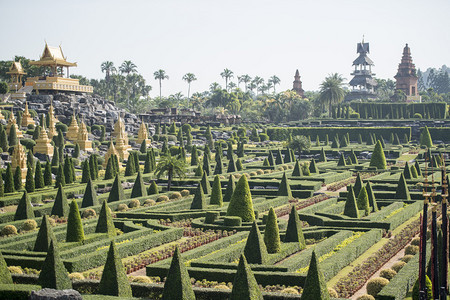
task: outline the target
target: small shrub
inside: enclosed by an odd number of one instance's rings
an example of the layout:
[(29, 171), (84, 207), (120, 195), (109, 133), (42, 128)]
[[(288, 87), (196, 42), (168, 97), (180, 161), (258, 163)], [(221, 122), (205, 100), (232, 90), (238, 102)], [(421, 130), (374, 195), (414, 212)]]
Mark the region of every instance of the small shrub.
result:
[(371, 279), (367, 282), (367, 288), (366, 286), (367, 292), (368, 294), (374, 296), (372, 297), (376, 297), (381, 290), (389, 283), (389, 280), (385, 278), (380, 277), (376, 277)]
[(400, 261), (407, 263), (415, 256), (412, 255), (406, 255), (401, 258), (400, 257)]
[(422, 115), (419, 113), (415, 113), (413, 116), (413, 118), (420, 119), (422, 119)]
[(37, 227), (37, 222), (35, 220), (31, 219), (25, 221), (22, 227), (22, 230), (27, 231), (31, 231), (36, 229)]
[(262, 170), (257, 170), (256, 174), (257, 172), (257, 175), (263, 175), (264, 173), (264, 171)]
[(137, 276), (132, 279), (132, 282), (139, 283), (149, 284), (153, 282), (150, 277), (146, 276)]
[(15, 274), (23, 274), (23, 271), (21, 267), (19, 266), (9, 266), (8, 269), (10, 272), (10, 273)]
[(151, 199), (146, 199), (143, 204), (145, 206), (152, 206), (156, 205), (156, 201), (155, 201)]
[(213, 287), (216, 289), (219, 289), (230, 290), (230, 286), (229, 288), (228, 286), (224, 284), (220, 284)]
[(129, 208), (136, 208), (140, 207), (140, 203), (139, 200), (135, 199), (133, 199), (133, 201), (132, 199), (128, 205)]
[(183, 190), (182, 189), (180, 193), (182, 197), (186, 197), (190, 195), (190, 191), (186, 189)]
[(84, 280), (85, 278), (83, 274), (82, 273), (74, 272), (75, 273), (70, 273), (69, 276), (70, 279), (74, 281), (75, 280)]
[(410, 244), (416, 246), (420, 246), (420, 237), (416, 237), (412, 239)]
[(15, 235), (17, 234), (17, 228), (13, 225), (7, 225), (1, 229), (1, 234), (2, 236)]
[(287, 294), (299, 294), (298, 290), (295, 289), (295, 288), (287, 287), (289, 288), (284, 288), (284, 289), (280, 291), (280, 293)]
[(339, 296), (337, 292), (332, 288), (328, 288), (328, 290), (330, 297), (335, 298), (339, 298)]
[(250, 177), (252, 177), (257, 176), (257, 172), (251, 172), (249, 173)]
[(402, 261), (397, 261), (399, 262), (394, 263), (392, 267), (390, 268), (392, 269), (396, 272), (398, 273), (403, 267), (405, 264), (406, 266), (406, 262)]
[(51, 226), (54, 227), (56, 224), (55, 218), (54, 220), (52, 217), (48, 217), (48, 220)]
[(174, 200), (178, 200), (182, 198), (182, 197), (181, 193), (177, 192), (173, 192), (170, 196), (169, 199)]
[(224, 219), (224, 225), (227, 226), (241, 226), (242, 222), (242, 221), (241, 217), (237, 216), (226, 216)]
[(96, 214), (95, 210), (91, 209), (87, 209), (83, 211), (82, 214), (82, 218), (86, 218), (95, 217), (96, 215)]
[(355, 300), (374, 300), (376, 299), (372, 296), (367, 294), (365, 294), (360, 296)]
[(128, 206), (125, 204), (119, 204), (117, 208), (117, 211), (122, 212), (126, 211), (128, 210)]
[(390, 280), (398, 273), (395, 270), (391, 269), (382, 269), (380, 273), (380, 277), (386, 278), (386, 279)]
[(159, 196), (156, 201), (157, 202), (164, 202), (169, 201), (169, 198), (167, 196), (163, 195), (161, 196)]
[(419, 251), (419, 246), (412, 245), (408, 245), (405, 249), (405, 255), (414, 255), (418, 253)]

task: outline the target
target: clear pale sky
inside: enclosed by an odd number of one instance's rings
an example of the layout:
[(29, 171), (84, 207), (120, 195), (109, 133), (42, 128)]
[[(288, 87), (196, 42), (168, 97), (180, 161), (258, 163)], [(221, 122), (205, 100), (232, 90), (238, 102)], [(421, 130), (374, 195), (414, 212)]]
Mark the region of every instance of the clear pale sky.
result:
[(0, 24), (2, 40), (0, 51), (0, 60), (6, 60), (21, 55), (36, 60), (41, 55), (45, 40), (52, 46), (61, 45), (68, 60), (77, 62), (79, 67), (71, 69), (71, 74), (78, 74), (91, 78), (103, 78), (100, 65), (103, 61), (112, 60), (117, 67), (125, 60), (132, 60), (153, 89), (149, 95), (154, 96), (159, 94), (158, 84), (153, 77), (153, 72), (163, 68), (170, 78), (163, 82), (163, 95), (169, 95), (180, 91), (187, 95), (187, 84), (181, 79), (184, 74), (190, 72), (195, 74), (199, 80), (192, 83), (192, 92), (206, 90), (214, 80), (224, 86), (224, 81), (219, 75), (226, 67), (235, 73), (234, 83), (237, 75), (248, 74), (253, 77), (257, 75), (266, 79), (275, 74), (282, 80), (278, 90), (292, 89), (293, 74), (299, 69), (304, 90), (317, 90), (321, 82), (327, 74), (338, 72), (350, 81), (351, 64), (356, 57), (356, 45), (365, 34), (365, 41), (370, 43), (370, 57), (375, 63), (373, 70), (379, 78), (391, 78), (395, 75), (405, 42), (410, 45), (414, 62), (418, 68), (437, 67), (450, 63), (450, 0), (378, 0), (374, 1), (360, 0), (272, 1), (260, 0), (256, 1), (234, 0), (221, 1), (209, 0), (119, 1), (96, 0), (58, 1), (23, 1), (0, 0)]

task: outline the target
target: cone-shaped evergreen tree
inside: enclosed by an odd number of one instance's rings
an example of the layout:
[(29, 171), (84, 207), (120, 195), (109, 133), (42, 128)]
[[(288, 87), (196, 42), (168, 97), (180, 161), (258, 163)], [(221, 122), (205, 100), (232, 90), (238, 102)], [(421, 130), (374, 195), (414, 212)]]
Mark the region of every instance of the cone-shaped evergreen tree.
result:
[(22, 197), (19, 202), (14, 216), (14, 220), (21, 220), (32, 219), (35, 217), (34, 213), (33, 208), (29, 199), (27, 191), (25, 190)]
[(60, 159), (59, 158), (59, 152), (57, 147), (55, 146), (54, 145), (54, 150), (51, 162), (52, 167), (53, 166), (58, 166), (59, 164)]
[(268, 260), (268, 254), (266, 246), (263, 238), (256, 222), (254, 221), (251, 229), (248, 236), (246, 244), (244, 250), (244, 254), (246, 258), (247, 256), (248, 263), (255, 264), (266, 264)]
[(52, 208), (51, 215), (62, 217), (64, 217), (68, 216), (69, 212), (69, 205), (64, 191), (62, 186), (60, 185)]
[(204, 194), (210, 194), (211, 192), (211, 186), (207, 177), (207, 174), (204, 170), (203, 175), (201, 181), (201, 185), (203, 189)]
[(136, 171), (135, 168), (134, 155), (129, 155), (126, 165), (125, 174), (125, 176), (130, 176), (134, 175)]
[[(424, 127), (426, 128), (423, 128), (421, 133), (420, 140), (420, 144), (421, 146), (425, 146), (429, 148), (433, 147), (432, 139), (430, 133), (428, 129), (428, 127)], [(11, 142), (10, 143), (11, 145)]]
[(311, 173), (319, 173), (319, 172), (314, 159), (312, 159), (309, 165), (310, 174)]
[(217, 161), (214, 172), (214, 175), (221, 174), (223, 173), (223, 165), (222, 158), (221, 156), (217, 156)]
[(235, 182), (234, 177), (233, 175), (229, 175), (229, 177), (227, 185), (223, 199), (224, 202), (230, 202), (231, 198), (235, 188)]
[(365, 214), (365, 216), (367, 216), (369, 215), (371, 210), (370, 207), (368, 195), (366, 188), (363, 186), (358, 194), (357, 202), (357, 206), (359, 210), (364, 210)]
[(353, 187), (354, 193), (355, 195), (359, 195), (360, 191), (363, 186), (363, 181), (361, 177), (359, 172), (358, 171), (354, 186)]
[(84, 231), (78, 206), (77, 201), (73, 200), (70, 205), (70, 209), (68, 219), (66, 235), (66, 242), (81, 242), (85, 239), (84, 235)]
[(92, 182), (90, 178), (86, 186), (81, 206), (83, 208), (91, 206), (94, 206), (99, 204), (96, 191)]
[(159, 189), (155, 181), (151, 181), (153, 182), (151, 183), (149, 188), (148, 189), (148, 195), (152, 195), (159, 194)]
[(414, 165), (416, 170), (419, 177), (422, 176), (422, 172), (421, 171), (420, 166), (417, 160), (416, 159), (415, 165)]
[[(87, 158), (83, 163), (82, 176), (81, 183), (86, 183), (91, 179), (91, 175), (89, 161)], [(110, 178), (106, 178), (106, 173), (108, 173), (109, 172), (105, 172), (105, 179), (109, 179)], [(108, 161), (109, 165), (110, 163), (110, 158)]]
[(303, 176), (302, 166), (301, 168), (299, 161), (297, 160), (294, 166), (293, 173), (292, 171), (292, 176)]
[(234, 156), (235, 155), (232, 155), (230, 160), (229, 160), (227, 172), (228, 173), (236, 172), (237, 170), (235, 161)]
[(132, 297), (132, 292), (131, 287), (126, 274), (122, 263), (121, 258), (116, 248), (114, 241), (111, 241), (106, 261), (100, 282), (98, 292), (103, 295), (108, 295), (122, 297)]
[(2, 175), (0, 171), (0, 197), (4, 197), (4, 185)]
[(244, 254), (241, 254), (236, 275), (233, 282), (233, 286), (232, 291), (230, 296), (230, 300), (263, 300), (262, 294), (257, 282), (251, 269), (248, 265)]
[(164, 286), (162, 298), (164, 300), (195, 300), (196, 298), (193, 290), (188, 272), (184, 263), (181, 257), (178, 247), (176, 247)]
[(278, 148), (277, 152), (275, 164), (279, 165), (284, 163), (283, 157), (281, 153), (281, 150), (279, 149)]
[(346, 162), (344, 156), (344, 155), (345, 154), (341, 153), (337, 166), (346, 166)]
[(28, 167), (28, 163), (30, 166), (32, 171), (34, 172), (35, 166), (35, 161), (34, 156), (31, 150), (27, 151), (27, 158), (26, 163)]
[(408, 162), (406, 162), (405, 165), (403, 172), (403, 174), (406, 180), (407, 179), (411, 179), (412, 177), (411, 171), (409, 167)]
[(111, 213), (106, 201), (103, 201), (103, 202), (99, 215), (95, 231), (97, 233), (107, 233), (109, 237), (113, 237), (117, 235), (115, 228), (111, 214)]
[(233, 144), (230, 142), (228, 142), (227, 145), (228, 149), (227, 147), (227, 159), (230, 160), (231, 160), (231, 159), (233, 155)]
[(412, 179), (413, 178), (418, 178), (418, 174), (414, 164), (413, 163), (410, 167), (410, 171)]
[(352, 165), (352, 161), (349, 155), (346, 160), (346, 165), (348, 166)]
[(198, 176), (203, 176), (203, 169), (201, 164), (198, 164), (198, 165), (195, 171), (194, 176), (200, 177)]
[(138, 171), (138, 174), (135, 180), (131, 194), (131, 198), (141, 197), (143, 196), (147, 196), (147, 193), (142, 176), (141, 175), (140, 171)]
[(386, 169), (386, 161), (384, 153), (383, 148), (380, 141), (377, 141), (377, 143), (375, 147), (371, 158), (370, 165), (371, 167), (375, 167), (378, 169)]
[(208, 156), (209, 155), (204, 154), (203, 158), (203, 162), (202, 167), (204, 173), (209, 176), (211, 173), (210, 164), (210, 160)]
[(19, 166), (17, 166), (14, 173), (14, 189), (18, 191), (22, 189), (22, 172)]
[(359, 212), (355, 197), (354, 190), (352, 186), (350, 184), (347, 188), (348, 190), (347, 197), (344, 209), (344, 213), (342, 213), (346, 216), (354, 218), (359, 218)]
[(411, 198), (409, 190), (403, 173), (401, 173), (398, 183), (395, 196), (396, 199), (409, 200), (411, 200)]
[(394, 136), (393, 146), (394, 145), (400, 145), (401, 143), (399, 138), (397, 134), (397, 132)]
[(341, 148), (346, 147), (348, 146), (348, 142), (345, 134), (341, 139), (340, 144), (340, 146)]
[(353, 148), (351, 151), (350, 158), (352, 162), (352, 164), (358, 164), (358, 160), (356, 154), (355, 155)]
[(268, 157), (264, 158), (263, 165), (264, 166), (270, 166), (269, 160), (266, 158)]
[(49, 161), (47, 161), (45, 166), (44, 173), (44, 182), (45, 186), (51, 186), (53, 184), (51, 168), (51, 165)]
[(193, 209), (206, 209), (207, 205), (205, 196), (201, 184), (199, 184), (197, 188), (190, 208)]
[(124, 192), (123, 189), (119, 175), (116, 175), (115, 179), (112, 186), (111, 190), (109, 194), (108, 201), (109, 202), (124, 200), (125, 198)]
[[(113, 165), (113, 159), (111, 156), (108, 160), (105, 172), (104, 179), (104, 180), (108, 180), (114, 178), (115, 173)], [(83, 175), (82, 182), (83, 182), (85, 171), (85, 167), (84, 165), (83, 171)], [(91, 172), (87, 171), (86, 170), (87, 174), (91, 174), (89, 173)], [(87, 159), (85, 162), (86, 165), (87, 161)]]
[(59, 165), (56, 177), (55, 183), (55, 187), (64, 186), (66, 185), (64, 172), (63, 169), (63, 164), (59, 164)]
[(236, 162), (236, 168), (238, 171), (242, 171), (243, 170), (243, 166), (240, 158), (238, 158)]
[(42, 169), (40, 161), (37, 161), (35, 169), (35, 174), (34, 178), (35, 188), (38, 189), (45, 187), (44, 177), (42, 171)]
[(80, 154), (80, 147), (78, 143), (76, 143), (74, 149), (73, 154), (72, 152), (72, 157), (74, 158), (78, 158)]
[(25, 190), (30, 193), (35, 191), (35, 183), (33, 175), (33, 170), (30, 164), (28, 164), (27, 173), (26, 177)]
[(289, 242), (298, 242), (300, 245), (300, 249), (302, 249), (306, 248), (306, 244), (302, 229), (302, 224), (298, 216), (295, 206), (292, 206), (288, 221), (284, 242), (286, 243)]
[(144, 167), (144, 174), (147, 174), (152, 172), (153, 171), (152, 164), (151, 159), (152, 161), (151, 153), (149, 150), (146, 154), (146, 157)]
[(40, 226), (34, 246), (33, 251), (40, 252), (47, 252), (49, 248), (51, 241), (56, 241), (56, 238), (53, 231), (47, 215), (44, 215), (41, 222), (41, 226)]
[(370, 134), (367, 136), (366, 145), (374, 145), (375, 143), (375, 142), (372, 135)]
[(275, 164), (275, 162), (272, 151), (269, 151), (268, 159), (270, 166), (274, 166)]
[(193, 145), (191, 151), (191, 166), (194, 166), (198, 164), (198, 153), (196, 145)]
[(218, 175), (216, 175), (214, 179), (213, 184), (210, 200), (210, 204), (213, 205), (219, 205), (221, 208), (223, 205), (223, 200), (221, 184), (220, 179)]
[(65, 156), (64, 165), (64, 172), (65, 180), (66, 184), (70, 184), (74, 181), (73, 180), (71, 169), (70, 161), (68, 155)]
[(279, 196), (287, 196), (288, 198), (292, 198), (292, 195), (288, 179), (287, 178), (286, 173), (284, 172), (281, 180), (277, 194)]
[(5, 260), (1, 252), (0, 253), (0, 284), (13, 284), (13, 282), (12, 277)]
[(41, 270), (38, 280), (38, 284), (42, 286), (42, 288), (50, 288), (59, 290), (70, 289), (72, 288), (72, 283), (67, 271), (59, 255), (59, 252), (53, 240), (50, 243), (49, 250), (46, 257)]
[(268, 215), (264, 233), (264, 241), (267, 248), (268, 253), (275, 253), (280, 252), (281, 248), (280, 247), (281, 243), (280, 240), (279, 229), (277, 219), (277, 217), (273, 208), (274, 207), (270, 207)]
[(317, 258), (314, 250), (313, 250), (311, 258), (307, 275), (305, 281), (303, 292), (300, 300), (329, 300), (330, 296), (327, 288), (326, 283), (324, 276), (319, 267), (319, 262)]
[(246, 176), (241, 176), (236, 186), (232, 196), (230, 200), (230, 203), (227, 210), (227, 216), (240, 216), (243, 222), (252, 222), (255, 218), (252, 199), (251, 195), (250, 190)]
[(2, 130), (0, 132), (0, 146), (4, 152), (5, 151), (8, 149), (9, 149), (9, 144), (7, 134), (5, 130), (4, 131), (3, 127), (2, 125)]
[(140, 152), (144, 154), (145, 152), (146, 154), (147, 148), (146, 141), (144, 140), (143, 140), (140, 146)]
[(362, 145), (363, 143), (362, 137), (361, 134), (358, 134), (358, 136), (357, 140), (358, 144)]
[(366, 186), (366, 191), (368, 196), (369, 204), (369, 205), (374, 212), (375, 212), (379, 210), (378, 207), (374, 193), (370, 182), (367, 182), (365, 188)]
[(323, 148), (321, 148), (319, 160), (319, 162), (326, 162), (327, 160), (325, 152)]
[(15, 146), (17, 143), (17, 135), (16, 126), (11, 126), (9, 134), (8, 141), (10, 147)]
[(340, 147), (340, 145), (339, 141), (338, 136), (335, 136), (332, 142), (331, 147), (332, 148), (336, 149)]
[(134, 160), (133, 161), (135, 165), (135, 173), (139, 170), (140, 170), (139, 156), (139, 152), (137, 151), (133, 151), (131, 154), (134, 156)]

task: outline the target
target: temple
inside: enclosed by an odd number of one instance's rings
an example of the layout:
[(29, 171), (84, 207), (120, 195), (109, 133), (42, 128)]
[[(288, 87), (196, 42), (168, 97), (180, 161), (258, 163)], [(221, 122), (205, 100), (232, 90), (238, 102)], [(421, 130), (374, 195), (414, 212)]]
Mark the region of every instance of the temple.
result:
[(22, 87), (23, 83), (23, 75), (24, 75), (28, 74), (24, 71), (20, 59), (18, 62), (14, 61), (12, 63), (10, 67), (8, 72), (6, 72), (7, 75), (8, 73), (11, 77), (9, 85), (9, 89), (12, 91), (16, 91)]
[(345, 100), (349, 101), (357, 99), (367, 99), (376, 98), (376, 95), (374, 91), (374, 88), (377, 84), (376, 80), (372, 78), (373, 74), (371, 68), (374, 64), (373, 62), (367, 55), (370, 51), (369, 47), (369, 43), (365, 43), (363, 38), (363, 41), (357, 44), (357, 53), (359, 53), (359, 57), (354, 60), (352, 65), (355, 67), (354, 71), (350, 74), (354, 76), (349, 84), (352, 88), (351, 92), (346, 96)]
[(28, 168), (27, 169), (26, 157), (26, 153), (23, 146), (21, 144), (19, 139), (17, 143), (14, 147), (11, 160), (11, 164), (12, 170), (14, 170), (15, 171), (18, 166), (21, 169), (21, 173), (22, 181), (25, 181)]
[(33, 148), (33, 153), (35, 154), (39, 153), (40, 154), (46, 155), (52, 158), (54, 149), (48, 136), (44, 125), (41, 130), (38, 139), (36, 140), (36, 144)]
[(300, 77), (298, 69), (297, 69), (295, 74), (293, 84), (293, 89), (291, 89), (297, 93), (297, 94), (303, 98), (304, 96), (304, 90), (302, 88), (302, 80), (301, 82)]
[(6, 128), (6, 132), (9, 137), (10, 131), (12, 126), (15, 126), (16, 130), (16, 136), (19, 138), (23, 138), (23, 134), (22, 131), (20, 131), (19, 127), (16, 122), (15, 116), (14, 115), (12, 107), (11, 109), (11, 113), (10, 113)]
[(151, 142), (149, 138), (148, 137), (148, 129), (145, 123), (143, 122), (142, 122), (139, 129), (138, 133), (138, 137), (136, 141), (136, 142), (139, 146), (145, 139), (146, 146), (152, 145), (151, 144)]
[(402, 90), (406, 94), (407, 98), (407, 102), (418, 101), (420, 102), (420, 97), (418, 94), (418, 87), (417, 85), (418, 81), (418, 77), (416, 73), (415, 65), (412, 61), (411, 52), (407, 43), (404, 48), (402, 57), (401, 62), (398, 67), (398, 72), (394, 77), (396, 80), (396, 89)]
[(76, 141), (78, 137), (78, 133), (79, 129), (78, 123), (75, 114), (75, 110), (74, 110), (71, 122), (68, 128), (68, 130), (66, 134), (66, 138), (71, 141)]
[(79, 145), (81, 151), (82, 150), (87, 152), (91, 152), (93, 151), (92, 144), (92, 140), (91, 142), (88, 138), (88, 133), (87, 128), (84, 122), (85, 121), (81, 121), (78, 132), (78, 135), (76, 143)]
[(29, 125), (35, 125), (35, 123), (28, 108), (28, 104), (26, 101), (25, 108), (25, 109), (23, 113), (22, 118), (21, 126), (26, 127)]

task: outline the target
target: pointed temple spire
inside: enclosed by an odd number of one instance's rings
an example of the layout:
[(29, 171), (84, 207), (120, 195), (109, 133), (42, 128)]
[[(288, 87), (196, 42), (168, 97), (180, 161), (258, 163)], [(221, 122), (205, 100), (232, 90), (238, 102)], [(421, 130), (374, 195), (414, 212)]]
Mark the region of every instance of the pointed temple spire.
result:
[(300, 77), (298, 69), (297, 69), (295, 74), (293, 84), (293, 88), (292, 90), (294, 91), (303, 98), (304, 96), (304, 90), (302, 88), (302, 80), (301, 82)]
[(409, 47), (407, 43), (404, 48), (402, 57), (401, 62), (398, 67), (398, 72), (394, 77), (396, 80), (396, 89), (399, 89), (405, 92), (406, 96), (416, 96), (418, 93), (418, 89), (417, 85), (418, 81), (418, 77), (416, 73), (415, 65), (412, 60), (411, 52)]

